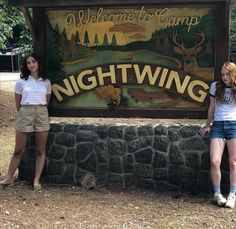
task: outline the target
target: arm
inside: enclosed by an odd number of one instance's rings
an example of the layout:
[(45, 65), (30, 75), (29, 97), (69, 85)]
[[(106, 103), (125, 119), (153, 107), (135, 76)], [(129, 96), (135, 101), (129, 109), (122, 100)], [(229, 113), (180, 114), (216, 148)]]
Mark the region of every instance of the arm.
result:
[(199, 131), (200, 135), (203, 136), (207, 135), (210, 131), (210, 127), (213, 120), (214, 113), (215, 109), (215, 97), (211, 96), (210, 97), (210, 104), (208, 109), (208, 113), (207, 117), (206, 126), (201, 128)]
[(21, 103), (22, 95), (20, 94), (15, 93), (15, 104), (17, 112), (18, 112), (21, 106), (20, 101)]
[(52, 90), (51, 92), (51, 84), (49, 80), (47, 80), (47, 84), (48, 82), (47, 87), (47, 92), (46, 96), (47, 106), (48, 106), (50, 99)]
[(51, 94), (47, 94), (46, 97), (47, 103), (47, 107), (48, 105), (50, 100)]

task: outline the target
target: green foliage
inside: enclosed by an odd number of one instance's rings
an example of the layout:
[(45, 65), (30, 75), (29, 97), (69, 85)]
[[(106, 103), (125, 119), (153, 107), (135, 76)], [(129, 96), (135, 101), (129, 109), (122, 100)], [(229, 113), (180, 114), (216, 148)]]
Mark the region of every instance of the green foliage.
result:
[(104, 46), (109, 45), (108, 37), (106, 33), (105, 34), (103, 40), (103, 45), (106, 45)]
[(59, 77), (65, 74), (64, 73), (62, 70), (60, 54), (59, 47), (59, 36), (57, 28), (55, 29), (54, 30), (47, 19), (46, 22), (46, 31), (47, 29), (46, 36), (46, 47), (47, 65), (48, 75), (49, 79), (53, 82)]
[(112, 45), (117, 45), (116, 37), (114, 33), (112, 36), (111, 46)]
[(97, 33), (96, 32), (94, 39), (94, 44), (97, 46), (99, 42)]
[(75, 37), (75, 41), (77, 44), (80, 43), (80, 39), (78, 31), (76, 31)]
[(86, 29), (84, 36), (84, 44), (86, 44), (86, 48), (87, 46), (90, 42), (89, 37), (87, 30)]
[(236, 50), (236, 6), (235, 6), (231, 8), (231, 16), (230, 31), (230, 49), (232, 50)]
[(6, 46), (11, 46), (16, 47), (20, 46), (27, 50), (32, 48), (32, 38), (29, 30), (26, 26), (26, 25), (23, 13), (18, 9), (14, 7), (9, 7), (7, 3), (7, 0), (0, 0), (0, 49), (4, 49), (8, 47)]

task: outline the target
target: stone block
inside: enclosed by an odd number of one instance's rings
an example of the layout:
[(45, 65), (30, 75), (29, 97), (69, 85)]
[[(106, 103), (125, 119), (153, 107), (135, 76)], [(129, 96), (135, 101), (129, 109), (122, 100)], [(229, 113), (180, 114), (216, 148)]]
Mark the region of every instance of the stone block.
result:
[(54, 145), (52, 146), (51, 147), (48, 153), (48, 154), (51, 159), (62, 160), (60, 159), (64, 158), (65, 153), (66, 151), (65, 147)]
[(96, 142), (94, 141), (98, 140), (98, 134), (96, 132), (88, 130), (78, 130), (76, 133), (76, 138), (77, 142)]
[(67, 163), (74, 163), (76, 160), (76, 149), (67, 149), (66, 154), (64, 158), (64, 162)]
[(152, 136), (154, 131), (153, 132), (153, 127), (151, 126), (139, 126), (137, 130), (138, 131), (138, 135), (141, 137), (146, 136)]
[(125, 142), (122, 140), (108, 139), (108, 151), (110, 155), (124, 155), (126, 152)]
[(189, 138), (194, 136), (198, 134), (198, 130), (201, 128), (198, 126), (186, 126), (182, 127), (180, 131), (180, 136), (181, 134), (182, 138)]
[(26, 148), (25, 153), (25, 155), (32, 159), (36, 159), (36, 148), (32, 146), (33, 147), (30, 147)]
[(154, 180), (162, 180), (167, 181), (168, 179), (168, 169), (166, 168), (157, 168), (159, 169), (154, 169), (153, 172), (153, 176)]
[(154, 141), (154, 148), (158, 150), (158, 151), (167, 152), (168, 145), (168, 141), (166, 136), (155, 136)]
[(173, 142), (178, 141), (181, 139), (180, 132), (179, 134), (180, 128), (180, 126), (170, 126), (172, 127), (168, 127), (168, 139)]
[(46, 145), (46, 149), (47, 149), (51, 148), (49, 147), (52, 146), (54, 142), (55, 134), (54, 132), (50, 132), (49, 131)]
[(125, 187), (136, 187), (137, 185), (137, 179), (134, 175), (130, 174), (126, 174), (125, 173), (124, 178)]
[(200, 164), (199, 153), (197, 152), (190, 152), (188, 151), (184, 153), (185, 157), (185, 165), (195, 170), (199, 170), (200, 168)]
[(59, 133), (56, 137), (55, 141), (56, 143), (56, 144), (68, 147), (73, 147), (75, 144), (75, 138), (73, 134), (69, 133)]
[(165, 126), (159, 125), (155, 127), (154, 130), (154, 134), (158, 136), (165, 135), (167, 135), (167, 128)]
[(169, 151), (169, 162), (174, 165), (177, 166), (183, 165), (184, 163), (184, 156), (183, 154), (179, 149), (177, 144), (171, 144)]
[(196, 184), (196, 192), (199, 193), (211, 193), (212, 189), (212, 186), (210, 178), (210, 172), (208, 171), (203, 171), (205, 170), (198, 172), (198, 176)]
[(109, 171), (115, 173), (121, 174), (123, 171), (122, 167), (123, 169), (121, 158), (117, 156), (111, 156), (109, 160)]
[(111, 173), (108, 173), (107, 180), (108, 184), (111, 186), (125, 187), (125, 184), (123, 175), (119, 175)]
[(107, 138), (108, 132), (108, 127), (104, 125), (99, 126), (101, 125), (97, 126), (96, 128), (96, 131), (99, 137), (99, 138), (103, 139)]
[(151, 163), (153, 155), (153, 151), (151, 147), (147, 147), (149, 148), (146, 148), (136, 152), (134, 155), (135, 155), (135, 162), (144, 163), (149, 163), (147, 164)]
[(80, 130), (82, 130), (96, 132), (96, 127), (97, 129), (96, 125), (90, 124), (80, 124), (79, 127)]
[(20, 169), (19, 167), (18, 180), (22, 181), (23, 180), (29, 182), (33, 182), (35, 174), (35, 173), (34, 169), (25, 168), (21, 167)]
[(71, 124), (67, 124), (66, 126), (65, 124), (64, 131), (64, 132), (73, 134), (74, 136), (79, 128), (79, 126), (77, 125)]
[(181, 150), (188, 150), (201, 151), (205, 149), (206, 149), (206, 147), (204, 143), (202, 141), (200, 137), (195, 137), (193, 138), (184, 140), (179, 143), (179, 146)]
[(153, 167), (156, 168), (165, 168), (167, 165), (167, 155), (164, 153), (159, 152), (155, 152), (154, 154), (153, 163)]
[(201, 170), (209, 170), (210, 168), (210, 152), (208, 151), (206, 151), (202, 153), (201, 156)]
[(96, 157), (94, 153), (90, 154), (85, 160), (81, 161), (79, 161), (77, 165), (78, 165), (78, 168), (94, 173), (96, 171), (97, 165), (97, 161)]
[(65, 167), (64, 172), (61, 177), (63, 182), (63, 183), (68, 184), (75, 184), (74, 174), (75, 172), (75, 165), (73, 164), (69, 164), (65, 165)]
[(64, 125), (55, 123), (50, 123), (50, 132), (53, 132), (58, 133), (63, 131), (63, 129)]
[(108, 127), (108, 135), (110, 138), (117, 139), (122, 139), (123, 137), (124, 126), (112, 126)]
[(134, 155), (132, 154), (127, 154), (125, 155), (124, 155), (123, 159), (123, 163), (124, 171), (125, 173), (129, 173), (133, 172), (134, 168)]
[(108, 164), (104, 163), (100, 164), (98, 164), (96, 172), (97, 178), (97, 184), (105, 184), (107, 181), (108, 168)]
[(125, 128), (124, 133), (124, 139), (128, 141), (131, 141), (136, 139), (137, 137), (137, 127), (135, 126), (129, 126)]
[(78, 145), (77, 143), (76, 152), (76, 159), (79, 161), (85, 160), (86, 157), (93, 152), (94, 146), (94, 144), (92, 143), (79, 143)]
[(150, 164), (146, 164), (136, 163), (135, 165), (134, 174), (136, 177), (143, 178), (148, 178), (152, 179), (153, 175), (153, 170), (151, 165)]
[(62, 161), (57, 161), (50, 159), (47, 164), (46, 168), (46, 172), (47, 176), (54, 175), (61, 175), (64, 171), (64, 162)]
[(140, 137), (140, 138), (133, 141), (130, 141), (128, 144), (128, 151), (131, 153), (133, 153), (143, 148), (145, 148), (151, 146), (152, 146), (152, 137)]
[(103, 162), (101, 163), (107, 162), (108, 158), (108, 147), (106, 142), (104, 141), (98, 141), (100, 142), (96, 142), (94, 146), (94, 149), (98, 159), (98, 162)]

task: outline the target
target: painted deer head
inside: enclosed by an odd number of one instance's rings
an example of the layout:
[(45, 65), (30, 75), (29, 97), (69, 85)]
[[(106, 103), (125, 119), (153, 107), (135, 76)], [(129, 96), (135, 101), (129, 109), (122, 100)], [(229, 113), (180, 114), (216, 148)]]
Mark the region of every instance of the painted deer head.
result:
[(178, 43), (176, 39), (179, 33), (175, 32), (173, 34), (173, 43), (177, 46), (174, 46), (174, 51), (178, 54), (182, 55), (183, 57), (183, 70), (186, 71), (195, 72), (199, 67), (196, 59), (196, 55), (200, 52), (202, 48), (202, 44), (203, 44), (205, 40), (205, 36), (204, 32), (201, 32), (198, 34), (201, 38), (200, 42), (199, 42), (191, 48), (186, 48), (183, 44)]

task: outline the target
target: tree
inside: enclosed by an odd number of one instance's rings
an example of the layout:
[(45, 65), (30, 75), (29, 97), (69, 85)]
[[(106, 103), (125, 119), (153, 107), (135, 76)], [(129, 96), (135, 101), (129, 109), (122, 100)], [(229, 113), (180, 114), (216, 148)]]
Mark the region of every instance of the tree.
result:
[(232, 50), (236, 50), (236, 8), (235, 6), (231, 8), (231, 19), (230, 34), (230, 49)]
[(88, 33), (86, 29), (84, 36), (84, 44), (86, 44), (86, 48), (89, 43), (90, 43)]
[(165, 34), (164, 39), (163, 45), (164, 49), (168, 49), (169, 47), (169, 38), (167, 34), (166, 36)]
[(78, 31), (76, 31), (75, 38), (75, 40), (76, 44), (80, 43), (80, 39)]
[(96, 32), (94, 39), (94, 44), (97, 46), (99, 42), (97, 33)]
[(68, 40), (67, 36), (66, 29), (64, 28), (62, 33), (64, 37), (65, 42), (69, 41)]
[(26, 26), (26, 22), (23, 13), (18, 9), (14, 7), (9, 7), (7, 3), (7, 0), (0, 0), (0, 49), (4, 49), (10, 46), (13, 47), (21, 46), (23, 49), (27, 49), (31, 50), (32, 48), (32, 37), (29, 30)]
[(112, 45), (117, 45), (116, 37), (114, 33), (112, 36), (111, 46)]
[(103, 43), (104, 47), (105, 45), (109, 45), (108, 37), (106, 33), (105, 34), (103, 39)]
[(46, 45), (47, 67), (46, 65), (47, 72), (49, 79), (53, 82), (59, 77), (64, 75), (64, 71), (62, 69), (60, 51), (61, 46), (60, 48), (59, 42), (63, 42), (61, 41), (64, 40), (64, 35), (62, 35), (63, 39), (60, 40), (60, 35), (57, 30), (53, 29), (53, 28), (49, 22), (50, 21), (46, 20)]
[(70, 42), (70, 53), (73, 59), (76, 53), (77, 49), (76, 50), (77, 47), (74, 34), (72, 34)]

